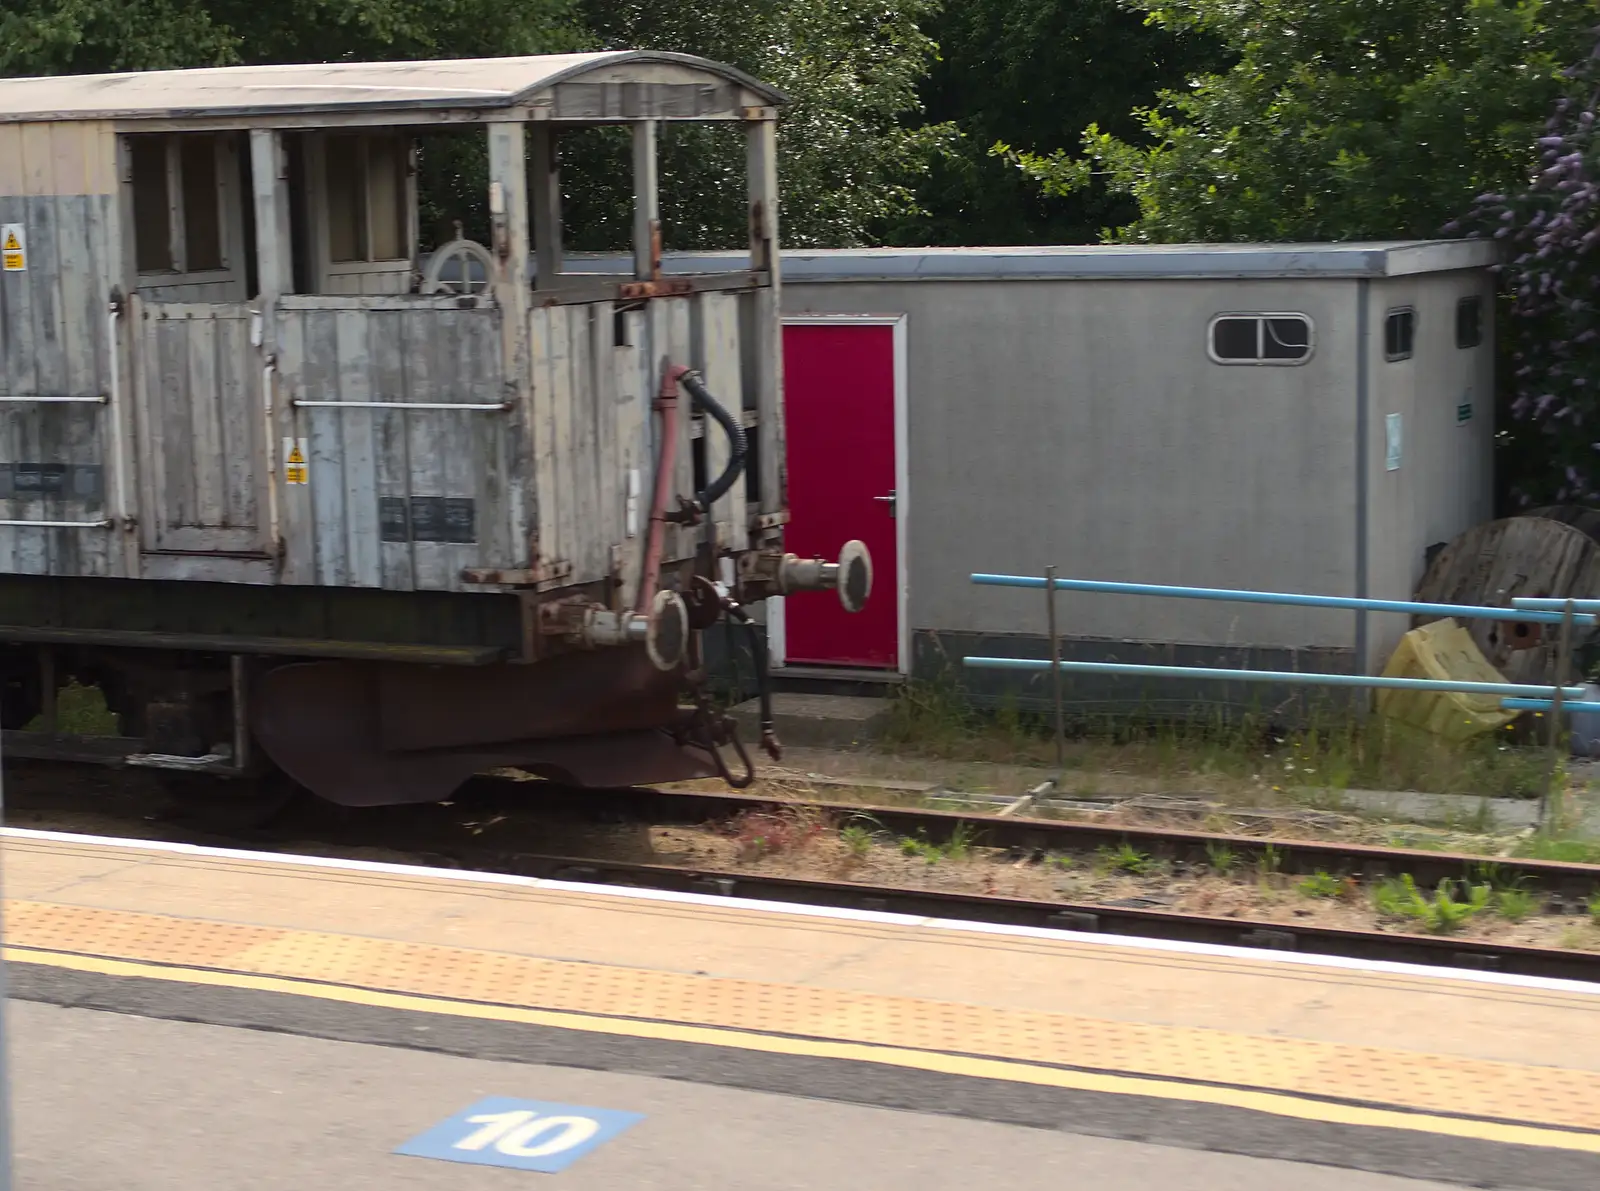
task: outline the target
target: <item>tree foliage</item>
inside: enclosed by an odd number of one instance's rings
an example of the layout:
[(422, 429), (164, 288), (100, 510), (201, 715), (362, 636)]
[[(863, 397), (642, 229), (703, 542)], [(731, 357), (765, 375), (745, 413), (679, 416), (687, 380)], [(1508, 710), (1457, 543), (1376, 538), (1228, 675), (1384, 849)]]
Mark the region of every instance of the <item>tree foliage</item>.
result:
[(926, 215), (899, 230), (903, 241), (950, 244), (1064, 243), (1093, 241), (1104, 226), (1127, 222), (1138, 213), (1131, 199), (1097, 184), (1066, 195), (1048, 193), (989, 151), (999, 141), (1036, 156), (1076, 147), (1085, 126), (1096, 120), (1118, 137), (1137, 138), (1141, 130), (1133, 109), (1152, 102), (1161, 88), (1181, 85), (1190, 75), (1221, 66), (1220, 48), (1211, 36), (1152, 25), (1121, 0), (965, 0), (947, 3), (928, 27), (940, 53), (922, 89), (929, 121), (952, 123), (961, 136), (951, 152), (936, 159), (917, 191)]
[[(922, 28), (937, 0), (583, 0), (583, 21), (604, 46), (672, 50), (700, 55), (738, 67), (784, 92), (792, 102), (784, 109), (780, 137), (783, 241), (794, 246), (844, 246), (876, 238), (887, 225), (916, 211), (914, 182), (951, 137), (946, 127), (921, 125), (917, 89), (936, 52)], [(698, 249), (744, 245), (746, 186), (742, 133), (735, 128), (673, 126), (662, 137), (660, 172), (666, 244), (671, 248)], [(617, 187), (606, 182), (624, 175), (625, 147), (618, 138), (590, 137), (563, 154), (564, 185), (582, 248), (616, 248), (628, 243), (628, 216)]]
[(1463, 223), (1469, 234), (1491, 237), (1505, 246), (1506, 260), (1500, 269), (1507, 300), (1506, 344), (1512, 371), (1510, 459), (1521, 504), (1545, 501), (1593, 503), (1600, 495), (1600, 252), (1600, 45), (1591, 55), (1567, 72), (1567, 84), (1537, 142), (1538, 166), (1532, 181), (1509, 193), (1482, 194)]
[(1512, 187), (1526, 172), (1539, 121), (1560, 88), (1559, 70), (1576, 57), (1596, 16), (1595, 0), (1138, 0), (1166, 30), (1214, 35), (1235, 58), (1229, 70), (1199, 76), (1186, 88), (1164, 90), (1155, 105), (1138, 113), (1145, 144), (1093, 123), (1083, 136), (1084, 155), (1014, 153), (1011, 159), (1050, 193), (1075, 193), (1097, 176), (1137, 201), (1139, 216), (1119, 234), (1126, 239), (1165, 241), (1316, 240), (1433, 235), (1479, 193)]
[(578, 47), (583, 37), (572, 20), (569, 0), (7, 0), (0, 12), (0, 75), (54, 74), (162, 69), (245, 63), (306, 62), (485, 56), (558, 51)]

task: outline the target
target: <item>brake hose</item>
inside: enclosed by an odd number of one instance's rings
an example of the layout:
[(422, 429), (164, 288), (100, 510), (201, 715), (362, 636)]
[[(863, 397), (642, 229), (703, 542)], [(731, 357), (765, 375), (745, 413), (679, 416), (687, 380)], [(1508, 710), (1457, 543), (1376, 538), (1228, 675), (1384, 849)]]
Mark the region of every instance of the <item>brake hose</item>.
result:
[(701, 513), (708, 511), (713, 503), (727, 493), (743, 471), (747, 452), (747, 440), (742, 426), (707, 390), (696, 373), (686, 371), (680, 379), (697, 407), (712, 417), (722, 428), (728, 438), (730, 451), (727, 463), (721, 474), (695, 497), (695, 505)]
[(742, 607), (730, 599), (724, 599), (724, 607), (728, 615), (746, 629), (754, 667), (760, 710), (760, 742), (763, 749), (776, 761), (781, 760), (782, 750), (774, 729), (772, 701), (766, 644), (758, 627)]

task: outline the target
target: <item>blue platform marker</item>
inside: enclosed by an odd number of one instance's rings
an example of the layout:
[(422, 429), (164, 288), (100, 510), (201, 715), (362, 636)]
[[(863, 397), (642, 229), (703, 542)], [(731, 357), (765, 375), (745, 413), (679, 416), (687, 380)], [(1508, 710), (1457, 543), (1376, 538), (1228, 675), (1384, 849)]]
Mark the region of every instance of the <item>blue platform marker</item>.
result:
[(488, 1097), (396, 1148), (395, 1154), (548, 1173), (557, 1173), (645, 1118), (641, 1114), (604, 1109), (501, 1097)]

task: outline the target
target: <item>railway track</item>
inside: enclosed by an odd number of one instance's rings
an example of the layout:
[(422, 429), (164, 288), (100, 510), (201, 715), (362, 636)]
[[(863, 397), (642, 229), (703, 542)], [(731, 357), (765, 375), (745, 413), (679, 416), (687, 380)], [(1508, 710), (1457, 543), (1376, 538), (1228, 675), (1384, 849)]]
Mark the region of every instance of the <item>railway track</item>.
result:
[[(1018, 897), (783, 875), (593, 854), (617, 849), (591, 846), (583, 834), (674, 825), (712, 828), (752, 815), (810, 815), (863, 823), (889, 835), (944, 842), (963, 832), (972, 846), (1006, 850), (1019, 862), (1128, 844), (1177, 868), (1206, 866), (1217, 848), (1226, 848), (1246, 864), (1268, 860), (1281, 873), (1338, 872), (1370, 879), (1409, 872), (1424, 887), (1445, 879), (1482, 878), (1484, 857), (1428, 851), (964, 813), (728, 794), (635, 789), (583, 790), (551, 784), (479, 779), (452, 803), (351, 812), (318, 803), (264, 828), (223, 833), (163, 820), (153, 828), (160, 838), (288, 853), (314, 845), (328, 854), (369, 855), (377, 847), (418, 863), (590, 883), (629, 886), (1008, 925), (1247, 947), (1600, 982), (1600, 953), (1454, 937), (1194, 914), (1153, 907)], [(1600, 865), (1496, 858), (1496, 878), (1538, 890), (1551, 913), (1583, 913), (1600, 887)]]
[(744, 813), (777, 815), (807, 812), (866, 823), (892, 834), (948, 842), (959, 830), (976, 846), (1006, 849), (1018, 854), (1063, 852), (1092, 853), (1126, 843), (1156, 858), (1181, 865), (1207, 866), (1216, 849), (1227, 849), (1245, 866), (1258, 865), (1269, 857), (1276, 872), (1306, 874), (1321, 871), (1373, 879), (1410, 873), (1419, 885), (1434, 887), (1440, 880), (1469, 878), (1493, 864), (1498, 878), (1520, 881), (1557, 905), (1583, 905), (1600, 890), (1600, 865), (1483, 856), (1424, 849), (1399, 849), (1335, 842), (1090, 823), (963, 812), (718, 793), (640, 789), (578, 790), (551, 785), (540, 789), (536, 806), (564, 814), (681, 825), (705, 825), (728, 821)]

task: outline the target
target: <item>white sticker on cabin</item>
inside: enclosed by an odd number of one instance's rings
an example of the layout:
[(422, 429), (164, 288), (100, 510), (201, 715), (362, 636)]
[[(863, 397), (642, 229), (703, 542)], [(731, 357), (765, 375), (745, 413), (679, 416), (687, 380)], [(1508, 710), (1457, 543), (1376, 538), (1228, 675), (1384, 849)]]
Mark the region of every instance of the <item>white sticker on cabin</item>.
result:
[(1402, 458), (1402, 414), (1393, 413), (1386, 416), (1386, 434), (1387, 446), (1386, 469), (1390, 471), (1400, 470)]
[(285, 483), (291, 485), (307, 485), (309, 481), (309, 452), (307, 439), (284, 438), (283, 445), (285, 464)]
[(26, 231), (24, 225), (16, 223), (0, 225), (0, 260), (3, 260), (3, 272), (16, 272), (27, 271)]

